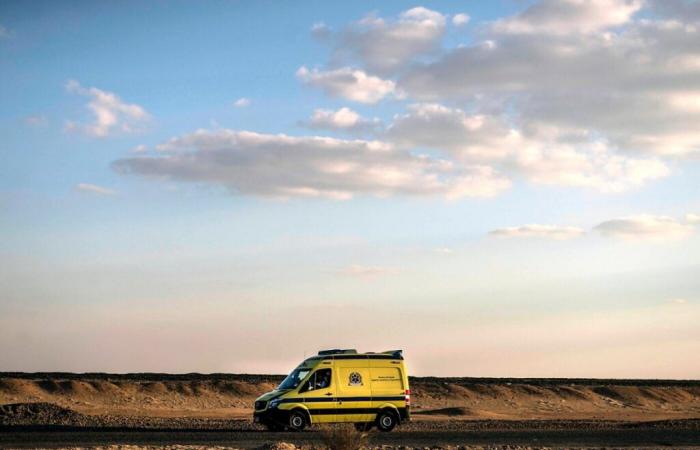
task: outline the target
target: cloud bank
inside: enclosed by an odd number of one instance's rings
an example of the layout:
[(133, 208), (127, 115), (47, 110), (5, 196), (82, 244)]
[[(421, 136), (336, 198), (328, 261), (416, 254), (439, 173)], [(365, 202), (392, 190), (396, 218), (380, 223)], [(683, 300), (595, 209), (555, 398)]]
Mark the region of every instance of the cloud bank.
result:
[(695, 231), (695, 227), (690, 223), (683, 223), (671, 217), (665, 216), (646, 215), (629, 216), (606, 221), (596, 226), (594, 230), (604, 236), (634, 241), (643, 240), (649, 240), (664, 241), (681, 239), (687, 237)]
[(576, 227), (549, 225), (532, 224), (522, 226), (501, 228), (493, 230), (489, 234), (495, 237), (508, 238), (541, 238), (557, 240), (564, 240), (576, 238), (584, 235), (585, 231), (583, 229)]
[[(358, 195), (434, 195), (450, 198), (495, 196), (521, 181), (546, 186), (589, 189), (602, 193), (618, 193), (640, 188), (670, 175), (673, 167), (700, 158), (700, 15), (684, 2), (643, 2), (639, 0), (542, 0), (511, 16), (473, 26), (470, 44), (446, 47), (444, 39), (449, 30), (470, 22), (466, 12), (451, 16), (423, 7), (408, 9), (394, 17), (384, 18), (372, 13), (335, 30), (320, 21), (311, 28), (312, 34), (330, 49), (325, 66), (300, 66), (295, 76), (303, 85), (320, 90), (329, 97), (364, 104), (367, 108), (389, 99), (400, 109), (392, 118), (367, 119), (349, 108), (316, 108), (310, 119), (296, 123), (317, 131), (361, 133), (368, 141), (336, 140), (320, 136), (265, 135), (247, 131), (197, 132), (174, 138), (179, 151), (158, 157), (118, 160), (114, 166), (123, 172), (220, 185), (240, 194), (275, 196), (313, 196), (342, 199)], [(98, 136), (118, 126), (99, 119), (89, 129)], [(209, 149), (205, 143), (220, 140), (220, 147)], [(98, 96), (76, 85), (77, 92)], [(328, 163), (336, 172), (328, 176)]]
[[(621, 239), (627, 241), (655, 241), (664, 242), (680, 240), (689, 236), (696, 231), (696, 225), (700, 224), (700, 217), (693, 214), (687, 214), (684, 221), (678, 220), (672, 217), (648, 214), (640, 214), (607, 220), (596, 225), (592, 230), (607, 238)], [(530, 224), (521, 226), (499, 228), (488, 232), (492, 236), (502, 238), (539, 238), (559, 240), (571, 239), (584, 236), (586, 233), (584, 229), (570, 226)]]
[(669, 168), (657, 158), (639, 158), (618, 154), (607, 141), (594, 134), (574, 129), (567, 129), (540, 126), (522, 130), (513, 127), (501, 116), (488, 114), (468, 113), (460, 109), (447, 107), (434, 103), (409, 105), (407, 114), (397, 116), (387, 131), (388, 139), (406, 147), (417, 147), (444, 150), (460, 161), (468, 163), (487, 163), (539, 184), (591, 188), (606, 192), (620, 192), (669, 175)]
[(487, 24), (474, 44), (450, 49), (431, 62), (415, 61), (410, 70), (399, 77), (396, 87), (411, 97), (429, 101), (461, 101), (477, 109), (495, 110), (523, 131), (535, 127), (571, 130), (597, 135), (615, 147), (628, 152), (680, 157), (697, 156), (700, 151), (700, 133), (697, 126), (700, 120), (700, 23), (696, 17), (637, 19), (635, 13), (641, 14), (642, 3), (637, 1), (601, 0), (586, 2), (567, 0), (563, 1), (540, 1), (516, 16)]
[(380, 141), (348, 140), (312, 136), (294, 137), (281, 134), (275, 135), (223, 129), (214, 131), (202, 130), (173, 139), (158, 146), (161, 155), (125, 158), (114, 162), (113, 167), (119, 172), (179, 181), (222, 186), (236, 194), (283, 198), (296, 197), (318, 197), (343, 200), (359, 195), (383, 197), (394, 195), (425, 196), (442, 196), (446, 198), (489, 197), (496, 195), (510, 186), (510, 181), (489, 167), (460, 165), (448, 160), (411, 153)]
[(622, 25), (630, 21), (633, 15), (641, 9), (643, 3), (639, 0), (542, 0), (513, 17), (495, 21), (492, 26), (494, 31), (502, 33), (515, 34), (535, 34), (568, 35), (575, 33), (586, 34), (598, 32), (609, 28)]

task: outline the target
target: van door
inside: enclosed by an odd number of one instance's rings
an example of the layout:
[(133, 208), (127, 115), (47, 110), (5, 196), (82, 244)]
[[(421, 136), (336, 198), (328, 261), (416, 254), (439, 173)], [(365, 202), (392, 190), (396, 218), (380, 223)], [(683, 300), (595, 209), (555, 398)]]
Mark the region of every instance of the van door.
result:
[(396, 361), (389, 361), (379, 360), (370, 362), (371, 385), (372, 397), (373, 400), (372, 407), (377, 408), (388, 403), (391, 404), (401, 411), (405, 411), (406, 406), (406, 390), (407, 386), (404, 386), (404, 375), (400, 364), (394, 364)]
[(299, 388), (299, 398), (302, 399), (310, 414), (313, 423), (324, 423), (333, 422), (337, 421), (336, 408), (337, 401), (336, 390), (337, 383), (333, 382), (333, 370), (330, 368), (320, 368), (312, 373), (305, 383)]
[(369, 365), (367, 359), (341, 360), (335, 360), (335, 368), (337, 372), (337, 394), (338, 398), (337, 421), (342, 422), (350, 422), (354, 423), (369, 422), (375, 418), (372, 409)]

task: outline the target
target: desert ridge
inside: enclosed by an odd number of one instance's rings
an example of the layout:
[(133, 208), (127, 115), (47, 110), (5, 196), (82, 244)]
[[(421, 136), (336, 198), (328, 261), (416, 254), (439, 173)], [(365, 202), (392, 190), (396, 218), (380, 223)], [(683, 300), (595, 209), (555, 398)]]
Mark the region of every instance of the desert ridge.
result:
[[(415, 421), (498, 420), (579, 420), (656, 421), (700, 418), (700, 381), (653, 380), (518, 379), (411, 377), (413, 417)], [(18, 405), (36, 403), (52, 405), (86, 416), (106, 415), (128, 417), (227, 419), (250, 419), (255, 398), (273, 389), (283, 377), (275, 375), (196, 374), (89, 374), (49, 373), (2, 373), (0, 377), (0, 405)]]

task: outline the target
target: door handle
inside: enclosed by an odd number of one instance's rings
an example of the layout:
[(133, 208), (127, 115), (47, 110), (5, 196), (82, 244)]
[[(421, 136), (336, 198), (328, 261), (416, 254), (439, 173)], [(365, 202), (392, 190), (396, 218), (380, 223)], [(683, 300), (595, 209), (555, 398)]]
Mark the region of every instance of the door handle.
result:
[(324, 394), (327, 396), (329, 396), (333, 395), (333, 394), (329, 392), (329, 393)]

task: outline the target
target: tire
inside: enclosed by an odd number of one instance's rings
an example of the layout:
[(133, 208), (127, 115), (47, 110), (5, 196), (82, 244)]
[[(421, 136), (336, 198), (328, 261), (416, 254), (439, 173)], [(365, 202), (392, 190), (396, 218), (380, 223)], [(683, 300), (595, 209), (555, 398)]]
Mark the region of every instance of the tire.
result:
[(394, 429), (398, 422), (397, 415), (393, 411), (389, 410), (383, 410), (378, 414), (376, 421), (377, 428), (381, 431), (388, 432)]
[(365, 432), (369, 431), (372, 427), (373, 424), (371, 423), (355, 423), (354, 426), (357, 431), (361, 432)]
[(306, 415), (302, 411), (296, 410), (291, 413), (288, 420), (288, 426), (290, 430), (295, 431), (302, 431), (308, 425), (308, 421)]

